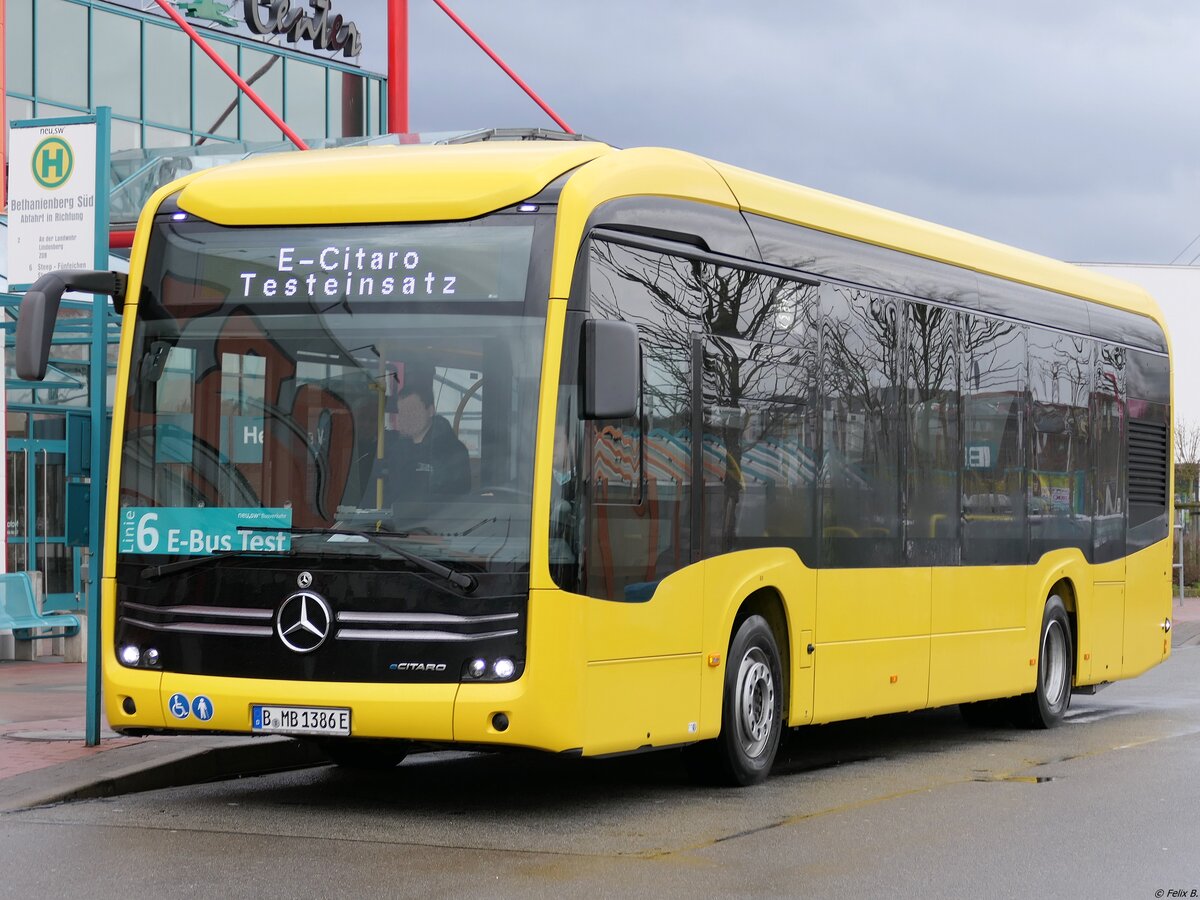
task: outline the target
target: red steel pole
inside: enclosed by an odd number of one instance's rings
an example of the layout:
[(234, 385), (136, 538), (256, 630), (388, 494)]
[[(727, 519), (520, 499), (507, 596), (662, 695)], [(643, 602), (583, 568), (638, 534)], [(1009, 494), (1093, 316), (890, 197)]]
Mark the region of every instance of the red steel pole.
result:
[(263, 112), (288, 138), (299, 150), (309, 150), (308, 146), (284, 121), (278, 114), (274, 112), (243, 78), (219, 56), (191, 25), (186, 22), (180, 13), (165, 0), (154, 0), (189, 37), (192, 41), (204, 51), (239, 88), (242, 92), (254, 102)]
[(575, 133), (504, 61), (474, 32), (467, 26), (465, 22), (450, 9), (443, 0), (433, 0), (437, 5), (519, 86), (565, 132), (571, 134)]
[(396, 134), (407, 134), (409, 129), (408, 40), (408, 25), (407, 0), (388, 0), (388, 87), (387, 91), (388, 105), (388, 132)]

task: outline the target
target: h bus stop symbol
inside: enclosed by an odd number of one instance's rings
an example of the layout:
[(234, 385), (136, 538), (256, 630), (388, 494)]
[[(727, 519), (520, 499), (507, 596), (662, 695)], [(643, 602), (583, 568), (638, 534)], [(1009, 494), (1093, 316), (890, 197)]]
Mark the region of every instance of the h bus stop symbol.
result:
[(57, 188), (67, 181), (73, 170), (74, 156), (69, 144), (62, 137), (50, 137), (40, 142), (34, 150), (32, 162), (32, 171), (37, 183), (44, 188), (51, 189)]

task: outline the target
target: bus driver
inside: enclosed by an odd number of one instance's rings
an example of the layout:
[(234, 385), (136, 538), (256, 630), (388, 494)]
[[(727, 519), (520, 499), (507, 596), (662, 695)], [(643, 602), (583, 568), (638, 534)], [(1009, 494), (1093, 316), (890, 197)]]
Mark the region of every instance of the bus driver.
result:
[(471, 488), (471, 477), (468, 449), (457, 437), (448, 421), (436, 413), (432, 389), (427, 384), (407, 384), (400, 390), (396, 405), (396, 429), (385, 432), (383, 459), (377, 460), (369, 484), (369, 493), (374, 495), (377, 478), (383, 478), (382, 498), (384, 508), (399, 502), (461, 495)]

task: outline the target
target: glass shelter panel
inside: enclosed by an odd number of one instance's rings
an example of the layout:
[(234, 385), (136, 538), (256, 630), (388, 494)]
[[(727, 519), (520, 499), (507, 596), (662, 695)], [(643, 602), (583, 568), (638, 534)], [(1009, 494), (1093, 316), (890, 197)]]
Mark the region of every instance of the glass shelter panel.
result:
[[(241, 74), (271, 109), (278, 110), (283, 107), (283, 57), (277, 54), (271, 54), (243, 48), (241, 54)], [(280, 141), (283, 137), (281, 132), (256, 105), (247, 101), (242, 103), (242, 141), (263, 142)]]
[[(40, 0), (36, 9), (36, 86), (39, 99), (70, 106), (86, 109), (88, 105), (88, 7), (64, 0)], [(6, 43), (11, 45), (11, 36)]]
[[(186, 129), (190, 127), (191, 95), (191, 67), (188, 63), (191, 51), (191, 43), (187, 36), (176, 29), (145, 23), (143, 38), (144, 69), (143, 73), (144, 115), (147, 122)], [(155, 142), (147, 140), (147, 146), (156, 146)], [(169, 77), (164, 77), (164, 73), (171, 73)]]
[[(92, 44), (94, 51), (92, 62), (93, 94), (112, 108), (114, 115), (136, 118), (141, 116), (141, 76), (142, 54), (137, 51), (141, 44), (141, 24), (138, 20), (125, 16), (109, 13), (99, 7), (92, 10)], [(119, 147), (128, 147), (129, 143), (121, 143)]]
[(326, 89), (325, 69), (315, 65), (292, 59), (286, 59), (286, 93), (285, 120), (303, 139), (323, 139), (326, 134)]
[[(198, 59), (194, 74), (194, 99), (193, 126), (196, 131), (233, 139), (238, 137), (240, 89), (205, 56)], [(238, 67), (238, 46), (210, 40), (210, 44), (221, 58), (236, 71)]]
[[(6, 90), (29, 95), (33, 95), (33, 4), (28, 2), (7, 3), (5, 7), (6, 20), (5, 59)], [(14, 115), (10, 109), (9, 114), (10, 118), (22, 118)]]

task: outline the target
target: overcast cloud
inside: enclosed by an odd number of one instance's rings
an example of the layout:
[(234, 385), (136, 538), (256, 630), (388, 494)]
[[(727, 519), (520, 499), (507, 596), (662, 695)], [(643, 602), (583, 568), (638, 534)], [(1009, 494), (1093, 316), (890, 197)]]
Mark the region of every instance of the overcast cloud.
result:
[[(1168, 263), (1200, 230), (1200, 129), (1193, 104), (1200, 56), (1200, 6), (1187, 2), (1008, 2), (996, 5), (924, 0), (918, 3), (828, 2), (687, 3), (449, 0), (450, 4), (574, 128), (621, 146), (660, 145), (677, 147), (1065, 259)], [(410, 0), (410, 128), (425, 131), (508, 125), (554, 125), (430, 0)], [(364, 65), (386, 70), (384, 0), (342, 0), (334, 4), (364, 26)]]

